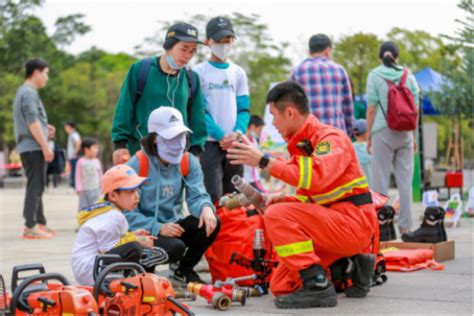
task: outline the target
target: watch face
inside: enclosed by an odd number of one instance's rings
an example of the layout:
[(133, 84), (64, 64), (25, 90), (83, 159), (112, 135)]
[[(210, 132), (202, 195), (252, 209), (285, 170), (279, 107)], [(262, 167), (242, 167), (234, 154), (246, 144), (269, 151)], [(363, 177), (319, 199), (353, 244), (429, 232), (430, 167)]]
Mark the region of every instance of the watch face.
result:
[(268, 155), (265, 154), (260, 160), (259, 165), (259, 166), (261, 169), (265, 168), (268, 164), (269, 163), (269, 159)]

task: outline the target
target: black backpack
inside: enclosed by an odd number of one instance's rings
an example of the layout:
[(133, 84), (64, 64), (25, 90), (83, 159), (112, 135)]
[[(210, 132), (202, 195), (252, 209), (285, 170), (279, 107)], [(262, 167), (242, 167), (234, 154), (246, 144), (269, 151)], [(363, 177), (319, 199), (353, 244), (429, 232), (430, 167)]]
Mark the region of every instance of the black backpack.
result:
[[(146, 84), (147, 79), (153, 57), (149, 57), (143, 59), (141, 63), (138, 81), (136, 94), (134, 102), (135, 107), (139, 100), (140, 99)], [(185, 70), (188, 86), (190, 93), (188, 93), (187, 112), (187, 116), (188, 122), (190, 122), (191, 112), (192, 114), (191, 108), (197, 93), (197, 81), (195, 77), (192, 72), (191, 68), (187, 67), (186, 66)]]

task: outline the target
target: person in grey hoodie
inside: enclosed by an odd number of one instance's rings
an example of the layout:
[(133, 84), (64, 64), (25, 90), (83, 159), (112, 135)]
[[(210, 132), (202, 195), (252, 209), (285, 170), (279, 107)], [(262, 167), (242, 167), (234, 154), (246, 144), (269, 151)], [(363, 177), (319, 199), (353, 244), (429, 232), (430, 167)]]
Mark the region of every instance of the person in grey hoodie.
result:
[[(386, 79), (398, 84), (404, 71), (404, 67), (398, 65), (399, 47), (393, 42), (387, 41), (380, 46), (379, 57), (382, 64), (371, 71), (368, 76), (367, 83), (367, 127), (369, 135), (367, 146), (368, 151), (372, 156), (371, 170), (372, 174), (372, 189), (377, 192), (388, 195), (390, 174), (393, 170), (400, 198), (400, 211), (398, 223), (400, 234), (409, 232), (412, 225), (411, 205), (412, 195), (413, 160), (416, 149), (416, 131), (398, 131), (388, 128), (386, 119), (383, 113), (387, 113), (388, 95), (389, 87)], [(412, 93), (417, 106), (419, 105), (419, 89), (415, 78), (410, 71), (407, 77), (406, 85)]]

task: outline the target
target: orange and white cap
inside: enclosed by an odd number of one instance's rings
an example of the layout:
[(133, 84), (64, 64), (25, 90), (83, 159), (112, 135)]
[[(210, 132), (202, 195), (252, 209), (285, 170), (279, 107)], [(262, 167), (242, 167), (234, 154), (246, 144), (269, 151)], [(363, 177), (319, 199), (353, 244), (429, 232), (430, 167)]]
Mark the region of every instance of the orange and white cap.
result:
[(120, 164), (122, 165), (117, 165), (107, 170), (102, 179), (102, 192), (105, 194), (111, 192), (115, 190), (131, 190), (135, 189), (143, 184), (148, 178), (138, 176), (134, 169), (126, 165)]

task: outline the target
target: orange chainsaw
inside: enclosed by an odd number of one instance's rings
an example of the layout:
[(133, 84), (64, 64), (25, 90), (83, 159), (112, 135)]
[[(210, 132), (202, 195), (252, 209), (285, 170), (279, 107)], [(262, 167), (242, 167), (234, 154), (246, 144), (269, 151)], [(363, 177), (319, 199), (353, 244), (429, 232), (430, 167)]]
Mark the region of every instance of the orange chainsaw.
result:
[[(8, 315), (32, 315), (36, 316), (57, 315), (82, 315), (93, 316), (98, 315), (98, 306), (90, 291), (83, 287), (77, 286), (71, 286), (69, 282), (63, 275), (56, 273), (44, 273), (44, 267), (41, 265), (25, 265), (15, 267), (13, 271), (12, 286), (13, 294), (10, 300), (5, 290), (3, 294), (5, 302), (4, 306), (8, 311)], [(19, 272), (39, 270), (40, 274), (35, 275), (24, 278), (19, 278)], [(52, 283), (49, 281), (59, 281), (59, 283)], [(21, 279), (22, 281), (18, 286), (18, 283)]]
[(93, 294), (99, 305), (100, 315), (173, 315), (177, 313), (183, 315), (195, 315), (185, 304), (177, 301), (172, 285), (167, 279), (145, 271), (143, 267), (136, 263), (126, 262), (120, 262), (106, 266), (97, 276), (95, 285), (93, 289)]

